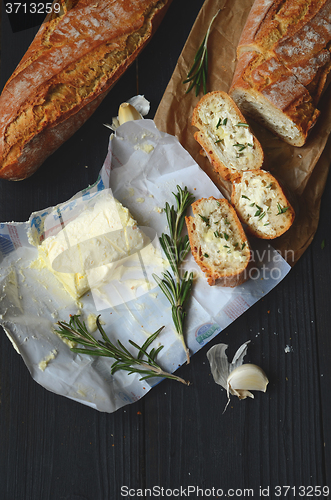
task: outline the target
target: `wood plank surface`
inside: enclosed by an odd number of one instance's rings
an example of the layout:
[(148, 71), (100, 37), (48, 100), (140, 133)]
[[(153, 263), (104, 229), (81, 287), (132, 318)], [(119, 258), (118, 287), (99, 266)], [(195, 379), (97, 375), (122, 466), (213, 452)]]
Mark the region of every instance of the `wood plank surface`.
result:
[[(167, 380), (160, 383), (141, 400), (110, 414), (101, 413), (45, 390), (35, 382), (2, 330), (0, 338), (0, 500), (118, 500), (122, 498), (219, 498), (223, 497), (318, 498), (318, 490), (308, 491), (308, 486), (316, 487), (331, 486), (331, 434), (329, 425), (331, 408), (331, 342), (330, 338), (331, 310), (331, 236), (331, 180), (329, 176), (322, 202), (319, 229), (312, 244), (286, 278), (262, 300), (252, 307), (192, 358), (191, 364), (180, 368), (177, 374), (193, 382), (189, 387)], [(26, 221), (31, 212), (63, 201), (95, 181), (106, 154), (109, 133), (102, 124), (115, 115), (119, 104), (136, 93), (138, 76), (138, 91), (151, 101), (151, 118), (155, 112), (198, 12), (203, 0), (174, 0), (153, 40), (113, 89), (93, 117), (28, 180), (15, 183), (0, 181), (0, 221)], [(270, 380), (266, 394), (255, 393), (255, 400), (240, 401), (233, 398), (225, 413), (226, 392), (212, 380), (206, 353), (211, 346), (220, 342), (227, 342), (229, 359), (246, 339), (251, 341), (245, 360), (262, 366)], [(7, 17), (2, 15), (1, 87), (5, 83), (36, 32), (35, 28), (12, 34)], [(286, 496), (285, 486), (291, 487)]]

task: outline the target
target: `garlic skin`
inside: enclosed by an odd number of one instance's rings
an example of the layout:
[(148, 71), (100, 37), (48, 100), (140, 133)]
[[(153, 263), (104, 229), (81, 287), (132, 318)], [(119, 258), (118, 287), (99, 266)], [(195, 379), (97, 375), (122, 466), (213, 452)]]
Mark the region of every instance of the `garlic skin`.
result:
[(228, 401), (225, 410), (230, 402), (230, 394), (237, 396), (240, 400), (249, 397), (254, 399), (254, 395), (249, 391), (256, 390), (266, 392), (267, 386), (269, 382), (265, 373), (259, 366), (252, 364), (243, 364), (243, 360), (248, 348), (249, 340), (239, 347), (235, 354), (231, 363), (229, 363), (227, 356), (225, 352), (228, 346), (225, 344), (218, 344), (212, 347), (207, 353), (207, 357), (209, 361), (212, 373), (215, 383), (219, 384), (227, 391)]
[(244, 399), (247, 397), (254, 398), (254, 396), (249, 390), (256, 390), (266, 392), (267, 386), (269, 381), (264, 371), (258, 366), (254, 364), (243, 364), (232, 371), (229, 375), (227, 379), (227, 390), (228, 394), (236, 395), (240, 399)]

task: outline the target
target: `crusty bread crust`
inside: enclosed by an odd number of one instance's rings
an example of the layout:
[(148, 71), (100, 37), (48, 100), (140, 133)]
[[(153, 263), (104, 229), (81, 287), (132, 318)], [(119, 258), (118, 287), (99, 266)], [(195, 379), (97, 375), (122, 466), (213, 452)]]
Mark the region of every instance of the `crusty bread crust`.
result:
[(217, 280), (218, 284), (225, 287), (234, 287), (244, 282), (249, 277), (246, 271), (250, 260), (250, 248), (244, 231), (235, 211), (229, 202), (225, 199), (217, 199), (211, 197), (207, 199), (203, 198), (196, 201), (192, 204), (192, 208), (194, 216), (185, 217), (192, 253), (196, 262), (205, 274), (209, 285), (215, 285)]
[(233, 187), (231, 201), (242, 223), (246, 224), (249, 230), (254, 236), (264, 239), (273, 239), (282, 235), (290, 228), (294, 221), (295, 213), (293, 208), (286, 197), (279, 183), (272, 174), (263, 170), (256, 170), (258, 171), (245, 172), (233, 182)]
[(242, 170), (256, 169), (260, 168), (263, 163), (264, 156), (262, 148), (259, 142), (249, 129), (249, 125), (241, 112), (229, 95), (222, 91), (215, 91), (207, 94), (202, 97), (194, 109), (192, 119), (192, 125), (200, 129), (193, 136), (200, 145), (214, 168), (221, 176), (224, 180), (233, 180)]
[(240, 39), (237, 51), (238, 62), (229, 93), (244, 113), (263, 123), (269, 129), (291, 145), (298, 146), (304, 145), (310, 130), (316, 122), (320, 112), (315, 108), (327, 83), (327, 78), (331, 65), (329, 46), (331, 39), (331, 0), (287, 0), (284, 4), (283, 0), (255, 0)]
[(0, 97), (0, 177), (10, 180), (20, 180), (32, 175), (47, 157), (72, 135), (88, 118), (94, 111), (114, 84), (136, 57), (150, 39), (165, 13), (172, 0), (65, 0), (63, 12), (57, 16), (53, 12), (41, 27), (30, 47), (6, 85)]

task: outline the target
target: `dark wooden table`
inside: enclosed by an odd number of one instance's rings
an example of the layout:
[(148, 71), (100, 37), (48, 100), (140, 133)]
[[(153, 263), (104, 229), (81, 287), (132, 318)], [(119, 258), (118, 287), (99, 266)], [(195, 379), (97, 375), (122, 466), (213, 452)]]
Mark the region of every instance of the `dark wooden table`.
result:
[[(192, 381), (191, 387), (164, 380), (141, 400), (112, 414), (101, 413), (45, 390), (32, 380), (26, 367), (2, 331), (0, 339), (0, 500), (113, 500), (123, 498), (196, 498), (217, 497), (324, 498), (322, 486), (331, 486), (331, 430), (330, 423), (331, 401), (331, 305), (330, 301), (331, 265), (330, 261), (331, 243), (331, 180), (329, 176), (322, 202), (319, 228), (312, 244), (288, 275), (279, 285), (194, 356), (191, 363), (177, 370), (179, 375)], [(203, 0), (175, 0), (152, 42), (114, 88), (92, 118), (29, 179), (15, 183), (0, 181), (0, 221), (26, 221), (31, 212), (64, 201), (95, 180), (107, 152), (108, 132), (102, 124), (116, 114), (119, 104), (138, 92), (145, 95), (152, 103), (149, 117), (153, 117)], [(270, 383), (266, 394), (256, 393), (255, 400), (240, 401), (233, 398), (225, 414), (226, 392), (212, 381), (206, 353), (211, 345), (221, 342), (229, 343), (228, 353), (230, 358), (242, 342), (251, 339), (246, 360), (262, 366), (269, 377)], [(1, 81), (2, 87), (31, 41), (37, 28), (12, 33), (7, 17), (3, 14), (2, 29)], [(154, 487), (153, 496), (148, 493)]]

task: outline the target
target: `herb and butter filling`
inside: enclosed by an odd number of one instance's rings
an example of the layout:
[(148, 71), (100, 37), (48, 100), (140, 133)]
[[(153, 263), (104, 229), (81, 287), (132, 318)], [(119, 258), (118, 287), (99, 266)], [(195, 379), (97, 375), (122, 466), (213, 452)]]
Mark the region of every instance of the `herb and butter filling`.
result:
[(226, 164), (233, 168), (247, 170), (254, 160), (254, 139), (247, 123), (241, 122), (234, 118), (233, 113), (224, 104), (215, 102), (201, 112), (201, 122), (206, 125), (209, 138), (212, 142), (217, 153), (221, 158), (225, 158)]
[(209, 203), (201, 209), (200, 213), (197, 214), (195, 223), (197, 231), (200, 237), (201, 247), (201, 256), (205, 259), (211, 259), (215, 265), (220, 265), (226, 263), (232, 264), (236, 262), (244, 262), (247, 258), (246, 252), (243, 251), (248, 243), (241, 238), (236, 230), (232, 221), (226, 216), (220, 213), (219, 204), (218, 200), (209, 200)]
[(264, 178), (260, 176), (252, 176), (248, 173), (243, 175), (240, 185), (238, 207), (245, 219), (254, 225), (257, 229), (262, 231), (266, 234), (274, 235), (275, 229), (274, 224), (279, 222), (276, 217), (286, 213), (289, 207), (283, 205), (278, 201), (279, 195), (278, 187), (276, 182), (269, 182)]

